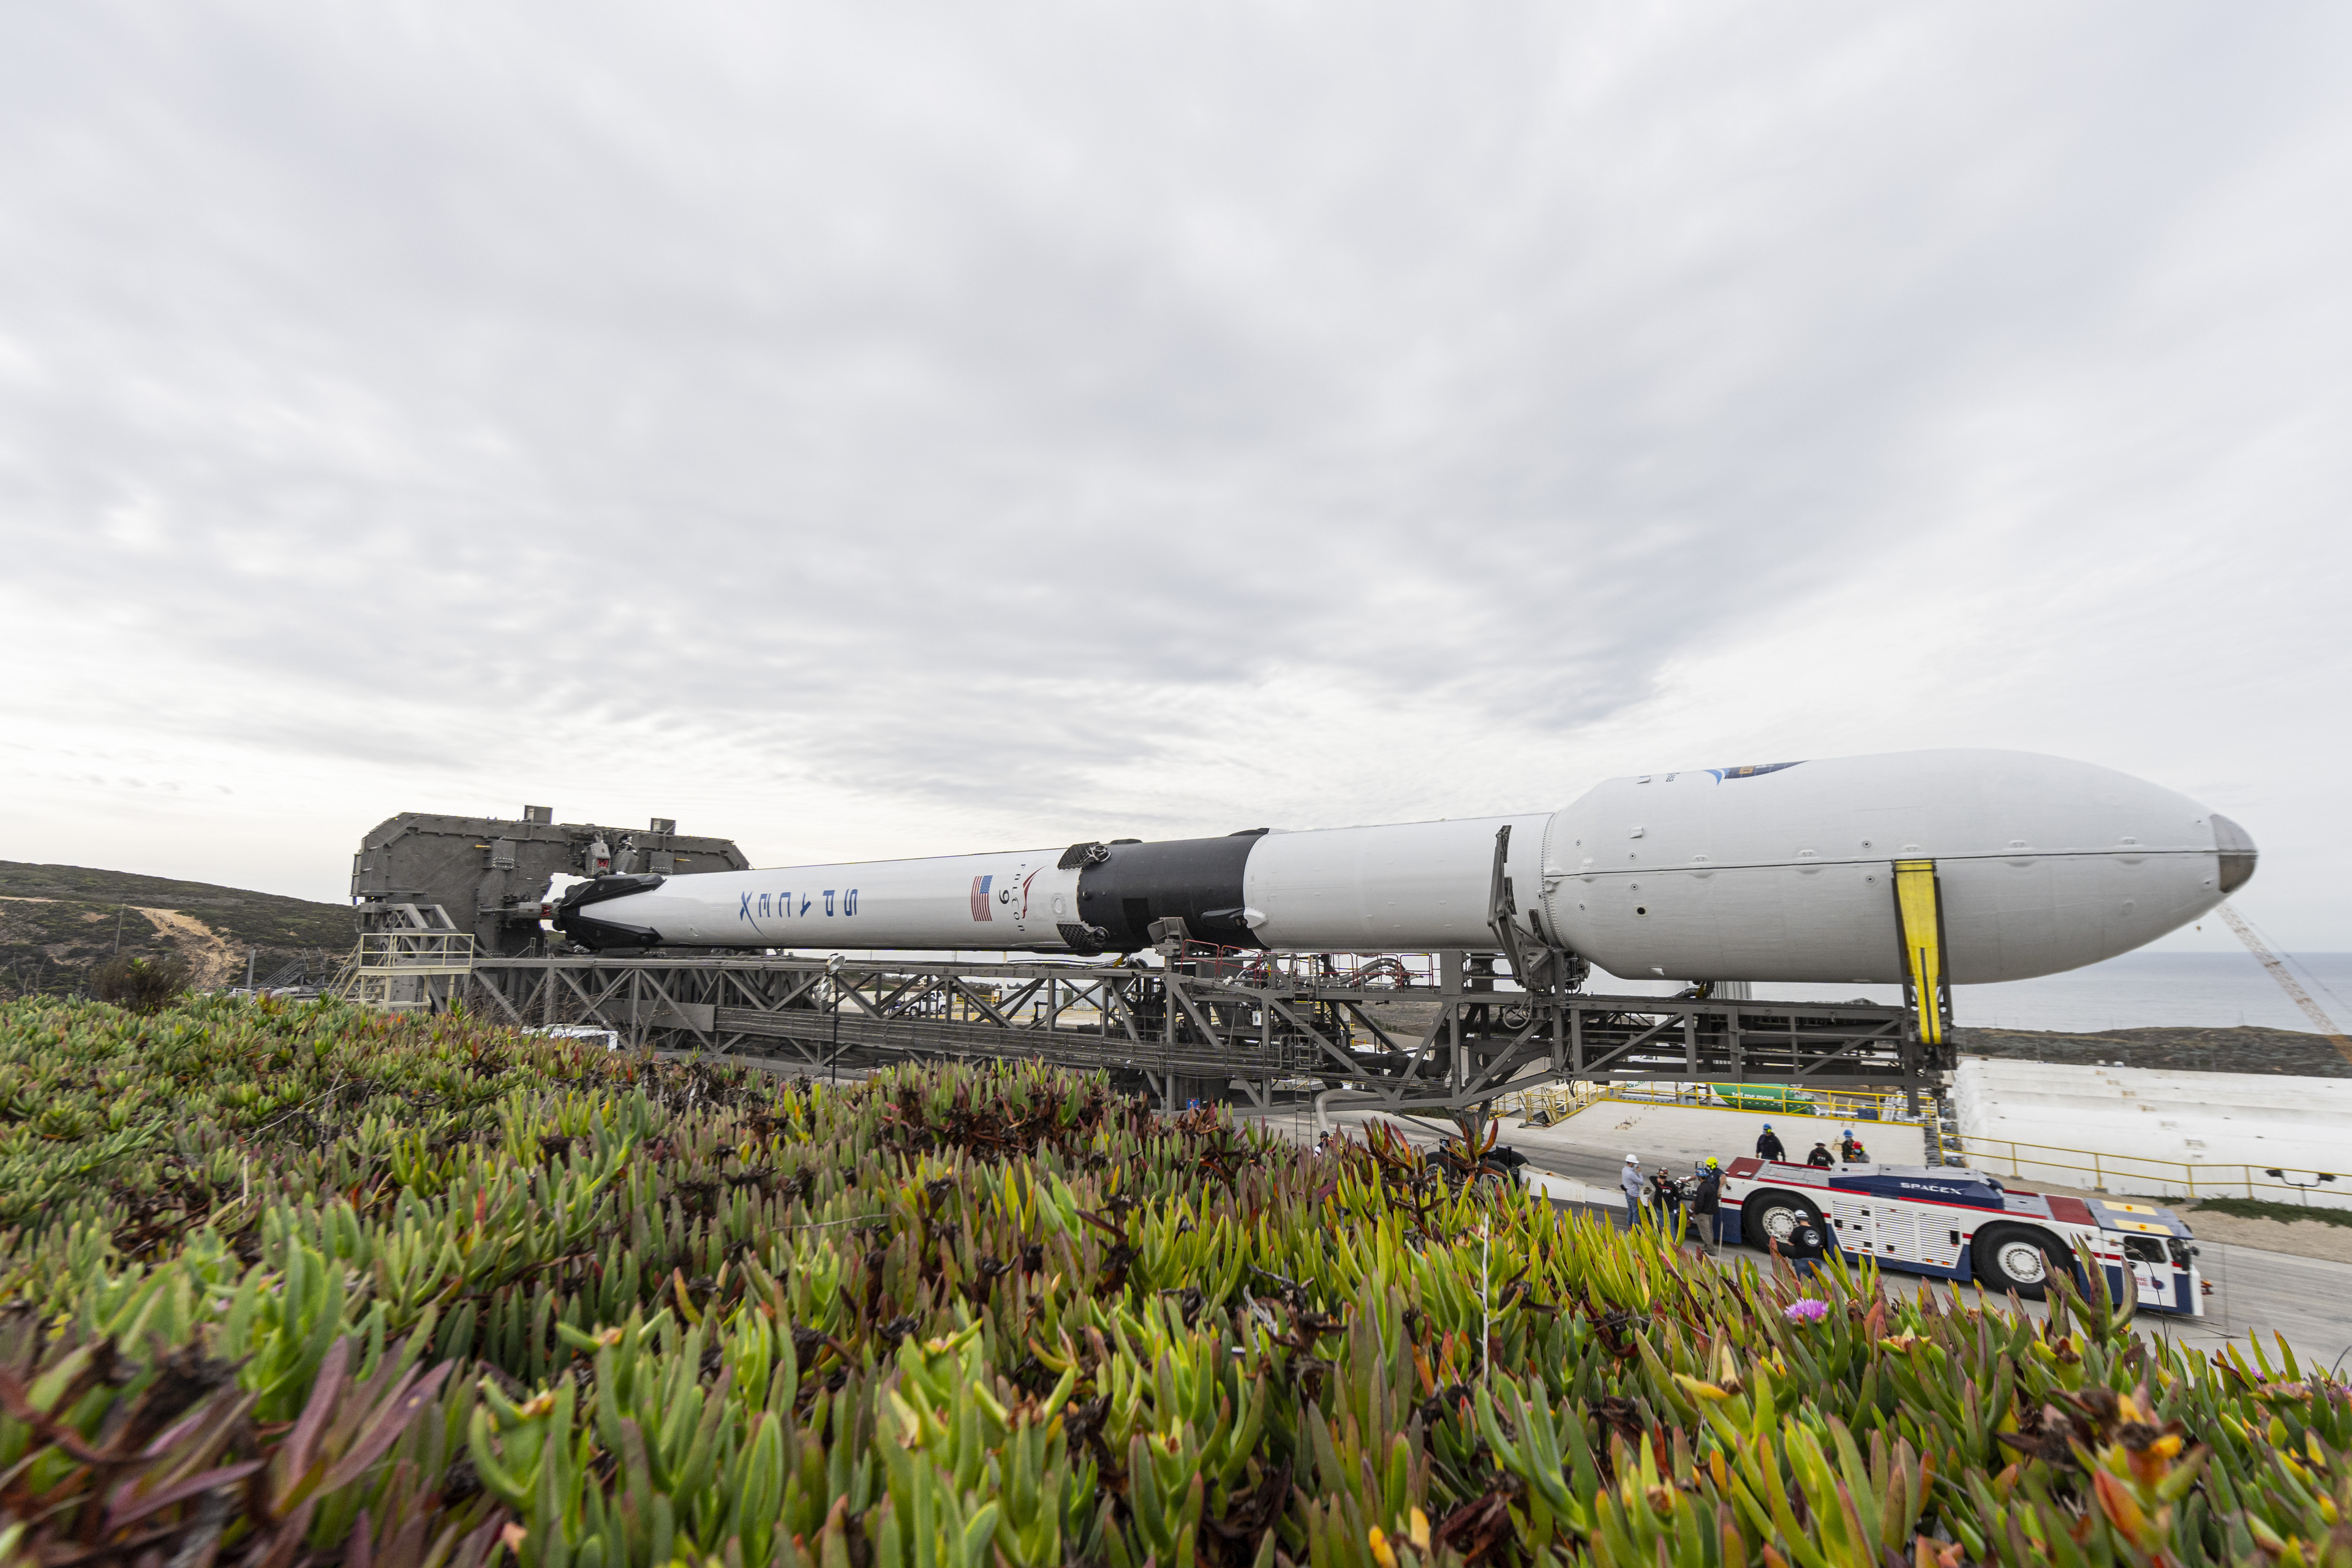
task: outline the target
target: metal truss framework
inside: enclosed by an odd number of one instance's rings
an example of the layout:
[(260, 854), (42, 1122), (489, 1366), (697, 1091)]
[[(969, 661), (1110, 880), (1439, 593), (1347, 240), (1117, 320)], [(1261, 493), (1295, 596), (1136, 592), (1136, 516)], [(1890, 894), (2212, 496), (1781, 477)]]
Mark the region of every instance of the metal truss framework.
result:
[(430, 924), (413, 909), (406, 912), (417, 918), (415, 927), (365, 932), (331, 983), (334, 993), (362, 1006), (389, 1011), (435, 1011), (461, 993), (474, 962), (474, 936)]
[(1143, 1076), (1164, 1105), (1218, 1095), (1235, 1080), (1261, 1106), (1278, 1089), (1348, 1089), (1354, 1108), (1429, 1115), (1467, 1112), (1503, 1093), (1556, 1081), (1761, 1082), (1916, 1091), (1940, 1062), (1904, 1008), (1869, 1005), (1625, 996), (1502, 989), (1486, 954), (1442, 953), (1434, 985), (1367, 985), (1205, 951), (1157, 967), (1041, 962), (933, 963), (880, 954), (863, 959), (572, 957), (477, 959), (463, 989), (470, 1007), (526, 1027), (583, 1024), (615, 1030), (633, 1047), (769, 1058), (807, 1072), (918, 1058), (1020, 1058)]

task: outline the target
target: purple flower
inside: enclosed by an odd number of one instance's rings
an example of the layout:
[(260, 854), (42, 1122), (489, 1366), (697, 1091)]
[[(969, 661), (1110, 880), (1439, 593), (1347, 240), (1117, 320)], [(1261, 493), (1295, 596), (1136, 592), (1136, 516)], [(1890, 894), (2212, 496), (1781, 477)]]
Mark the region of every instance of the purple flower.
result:
[(1787, 1306), (1784, 1315), (1789, 1321), (1798, 1323), (1817, 1322), (1829, 1316), (1830, 1309), (1828, 1302), (1813, 1299), (1801, 1299)]

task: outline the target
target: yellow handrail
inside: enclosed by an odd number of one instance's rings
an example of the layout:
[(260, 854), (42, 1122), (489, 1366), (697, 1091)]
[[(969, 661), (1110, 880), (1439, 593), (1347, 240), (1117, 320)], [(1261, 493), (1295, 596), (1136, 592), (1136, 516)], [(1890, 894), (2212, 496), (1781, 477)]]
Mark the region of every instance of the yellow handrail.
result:
[(1641, 1081), (1609, 1083), (1553, 1083), (1501, 1095), (1494, 1104), (1496, 1111), (1530, 1117), (1542, 1110), (1554, 1121), (1605, 1100), (1643, 1104), (1687, 1106), (1766, 1116), (1808, 1116), (1837, 1121), (1916, 1124), (1933, 1119), (1932, 1098), (1922, 1092), (1920, 1113), (1910, 1111), (1904, 1092), (1772, 1085), (1729, 1085)]
[[(2292, 1182), (2284, 1167), (2256, 1167), (2247, 1163), (2192, 1163), (2030, 1143), (2013, 1140), (1961, 1135), (1955, 1141), (1970, 1165), (2022, 1181), (2053, 1181), (2034, 1172), (2054, 1172), (2090, 1176), (2088, 1183), (2058, 1180), (2057, 1184), (2084, 1186), (2094, 1191), (2109, 1191), (2111, 1182), (2160, 1186), (2160, 1193), (2134, 1194), (2175, 1197), (2192, 1202), (2200, 1197), (2239, 1195), (2252, 1198), (2263, 1193), (2294, 1194), (2283, 1200), (2310, 1205), (2315, 1195), (2327, 1207), (2352, 1206), (2352, 1192), (2331, 1192), (2316, 1181), (2318, 1171), (2305, 1173), (2315, 1178), (2312, 1183)], [(2269, 1170), (2282, 1170), (2281, 1177), (2270, 1177)]]
[(346, 968), (356, 970), (395, 970), (409, 973), (470, 973), (475, 957), (475, 937), (470, 933), (443, 931), (394, 930), (362, 934)]
[(462, 978), (472, 972), (476, 940), (470, 932), (397, 930), (362, 934), (337, 977), (332, 994), (357, 1005), (383, 1010), (428, 1010), (451, 998)]

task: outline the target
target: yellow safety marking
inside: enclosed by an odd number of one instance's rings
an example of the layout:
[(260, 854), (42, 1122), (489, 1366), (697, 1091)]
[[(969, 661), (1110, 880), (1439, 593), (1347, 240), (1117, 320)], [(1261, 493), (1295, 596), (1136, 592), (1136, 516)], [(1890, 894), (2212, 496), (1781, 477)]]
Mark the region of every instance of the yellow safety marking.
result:
[(2111, 1200), (2098, 1200), (2103, 1206), (2111, 1210), (2137, 1214), (2154, 1214), (2158, 1212), (2155, 1207), (2117, 1202)]
[(1910, 972), (1922, 1043), (1933, 1045), (1943, 1041), (1940, 1008), (1942, 965), (1933, 860), (1899, 860), (1893, 864), (1907, 966)]

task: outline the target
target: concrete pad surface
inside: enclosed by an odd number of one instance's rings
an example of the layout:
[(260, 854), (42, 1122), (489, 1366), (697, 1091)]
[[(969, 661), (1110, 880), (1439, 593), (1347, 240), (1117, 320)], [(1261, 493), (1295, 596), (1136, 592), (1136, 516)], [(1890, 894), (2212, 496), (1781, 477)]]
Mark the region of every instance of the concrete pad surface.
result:
[(1774, 1114), (1768, 1117), (1736, 1110), (1603, 1100), (1549, 1128), (1536, 1128), (1516, 1118), (1504, 1117), (1500, 1140), (1528, 1152), (1537, 1148), (1610, 1152), (1620, 1163), (1626, 1153), (1635, 1153), (1646, 1167), (1666, 1163), (1681, 1173), (1710, 1154), (1727, 1163), (1736, 1157), (1752, 1155), (1761, 1130), (1769, 1121), (1794, 1161), (1801, 1162), (1817, 1141), (1835, 1151), (1840, 1131), (1850, 1130), (1864, 1142), (1874, 1162), (1888, 1163), (1922, 1163), (1925, 1159), (1924, 1132), (1918, 1126)]
[(1962, 1058), (1954, 1075), (1953, 1102), (1958, 1130), (1985, 1167), (2012, 1169), (2021, 1180), (2084, 1182), (2093, 1177), (2082, 1154), (2098, 1155), (2096, 1184), (2116, 1193), (2153, 1195), (2197, 1191), (2223, 1192), (2273, 1167), (2286, 1173), (2244, 1195), (2352, 1208), (2352, 1181), (2316, 1179), (2347, 1163), (2342, 1129), (2352, 1115), (2352, 1079), (2242, 1073), (2181, 1072), (1971, 1057)]

